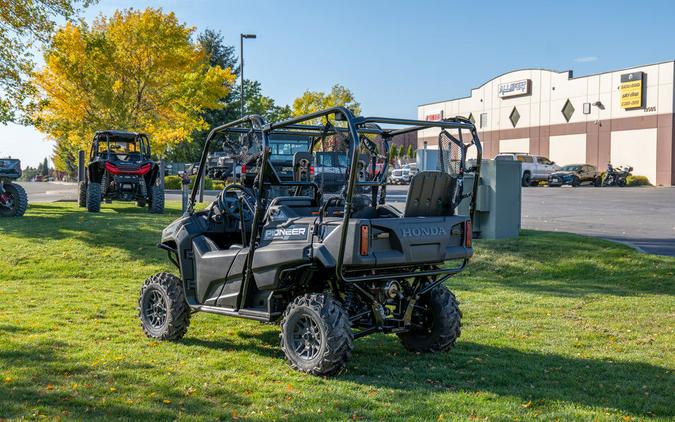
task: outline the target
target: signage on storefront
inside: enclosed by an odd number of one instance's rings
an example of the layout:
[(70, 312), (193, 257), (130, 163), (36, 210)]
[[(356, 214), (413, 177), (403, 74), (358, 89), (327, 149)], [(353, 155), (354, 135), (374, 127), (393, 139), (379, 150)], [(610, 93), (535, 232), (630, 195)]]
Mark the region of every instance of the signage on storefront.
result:
[(527, 79), (511, 82), (499, 84), (498, 89), (498, 96), (501, 98), (506, 98), (525, 95), (530, 95), (531, 80)]
[(620, 106), (624, 109), (630, 109), (641, 108), (643, 104), (643, 96), (644, 92), (643, 87), (644, 72), (634, 72), (621, 75), (620, 94)]
[(442, 120), (443, 116), (443, 114), (441, 111), (440, 113), (430, 114), (425, 116), (425, 120), (428, 121), (438, 121)]

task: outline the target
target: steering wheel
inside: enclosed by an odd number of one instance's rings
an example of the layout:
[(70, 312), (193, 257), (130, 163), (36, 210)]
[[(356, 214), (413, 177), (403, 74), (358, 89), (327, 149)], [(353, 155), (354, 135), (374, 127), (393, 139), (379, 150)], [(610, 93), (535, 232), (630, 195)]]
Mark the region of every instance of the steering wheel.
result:
[[(240, 220), (242, 216), (247, 221), (252, 220), (252, 210), (244, 206), (244, 204), (249, 204), (254, 197), (253, 191), (239, 184), (232, 184), (227, 186), (219, 194), (216, 199), (212, 204), (209, 211), (209, 219), (213, 220), (220, 223), (224, 217), (228, 219)], [(241, 197), (237, 194), (237, 190), (242, 192)]]

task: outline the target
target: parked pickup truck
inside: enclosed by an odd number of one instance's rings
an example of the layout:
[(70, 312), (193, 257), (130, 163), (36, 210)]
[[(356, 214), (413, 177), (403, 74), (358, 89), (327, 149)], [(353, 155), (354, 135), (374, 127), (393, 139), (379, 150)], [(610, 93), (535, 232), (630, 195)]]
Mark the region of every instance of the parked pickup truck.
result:
[(522, 164), (522, 170), (521, 178), (522, 186), (524, 187), (537, 185), (541, 181), (548, 181), (549, 175), (554, 172), (560, 170), (560, 167), (546, 157), (524, 153), (513, 153), (503, 152), (505, 153), (500, 153), (494, 158), (497, 160), (519, 160)]

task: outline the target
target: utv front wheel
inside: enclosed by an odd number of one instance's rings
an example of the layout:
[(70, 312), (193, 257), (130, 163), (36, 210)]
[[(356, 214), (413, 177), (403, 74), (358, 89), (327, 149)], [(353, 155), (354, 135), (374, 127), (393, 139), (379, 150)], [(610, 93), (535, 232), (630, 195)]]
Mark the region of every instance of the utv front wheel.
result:
[(153, 185), (151, 188), (151, 192), (149, 200), (150, 200), (150, 205), (149, 212), (151, 213), (162, 214), (164, 211), (164, 205), (165, 201), (164, 190), (161, 185)]
[(83, 208), (87, 206), (87, 183), (84, 181), (82, 181), (78, 183), (78, 205)]
[(446, 351), (452, 348), (461, 331), (461, 312), (454, 294), (448, 290), (444, 285), (436, 287), (417, 302), (418, 310), (414, 312), (412, 322), (416, 326), (409, 331), (398, 335), (404, 347), (408, 350), (414, 352), (439, 352)]
[(147, 279), (142, 287), (139, 299), (139, 316), (143, 330), (148, 337), (163, 340), (177, 340), (183, 337), (187, 331), (190, 320), (190, 310), (186, 301), (182, 282), (179, 278), (169, 273), (161, 272)]
[(28, 206), (28, 198), (26, 192), (22, 186), (12, 183), (6, 183), (4, 186), (4, 193), (0, 194), (0, 217), (18, 217), (23, 216)]
[(99, 183), (91, 182), (87, 184), (86, 195), (86, 204), (88, 212), (99, 212), (101, 203), (101, 184)]
[(316, 375), (330, 375), (339, 372), (346, 364), (351, 355), (353, 347), (353, 335), (349, 318), (339, 302), (330, 296), (323, 294), (308, 294), (296, 298), (286, 309), (281, 324), (281, 347), (284, 352), (289, 363), (294, 369)]

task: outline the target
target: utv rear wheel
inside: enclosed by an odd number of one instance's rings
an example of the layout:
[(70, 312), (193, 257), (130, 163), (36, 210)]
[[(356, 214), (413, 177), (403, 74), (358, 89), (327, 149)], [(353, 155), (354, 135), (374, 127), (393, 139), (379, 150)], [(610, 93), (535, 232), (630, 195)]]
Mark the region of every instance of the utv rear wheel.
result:
[(164, 201), (165, 203), (164, 189), (159, 185), (153, 185), (151, 188), (151, 192), (149, 200), (150, 200), (150, 207), (149, 212), (151, 213), (162, 214), (164, 211)]
[(23, 216), (28, 206), (28, 197), (23, 187), (17, 184), (11, 183), (7, 183), (3, 185), (5, 191), (2, 195), (2, 204), (0, 204), (0, 217), (18, 217)]
[(87, 184), (86, 195), (86, 204), (88, 212), (99, 212), (101, 203), (101, 184), (99, 183), (91, 182)]
[(416, 304), (423, 308), (413, 314), (413, 323), (418, 326), (407, 332), (398, 334), (399, 338), (406, 349), (413, 352), (439, 352), (446, 351), (452, 348), (461, 332), (461, 312), (454, 294), (442, 285), (435, 288)]
[(190, 319), (190, 310), (186, 301), (182, 281), (177, 277), (169, 273), (161, 272), (147, 279), (141, 289), (139, 300), (139, 316), (143, 330), (148, 337), (163, 340), (177, 340), (182, 338), (188, 330)]
[(338, 372), (345, 367), (347, 361), (350, 357), (353, 347), (353, 335), (349, 318), (339, 302), (330, 296), (323, 294), (308, 294), (296, 298), (287, 308), (281, 322), (281, 346), (291, 367), (297, 370), (315, 375), (330, 375)]
[(87, 183), (84, 181), (82, 181), (78, 183), (78, 205), (83, 208), (87, 206)]

